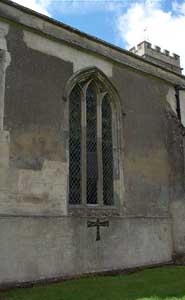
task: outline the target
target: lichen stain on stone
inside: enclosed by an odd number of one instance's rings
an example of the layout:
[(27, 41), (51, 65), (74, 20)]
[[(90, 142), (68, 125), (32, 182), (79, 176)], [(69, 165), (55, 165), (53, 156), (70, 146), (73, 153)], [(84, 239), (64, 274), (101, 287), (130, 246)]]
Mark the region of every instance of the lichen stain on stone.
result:
[(127, 157), (124, 162), (125, 170), (128, 174), (135, 176), (144, 176), (146, 181), (149, 182), (149, 181), (154, 182), (161, 182), (159, 183), (166, 182), (168, 179), (168, 175), (170, 171), (169, 164), (168, 165), (167, 155), (164, 151), (163, 149), (158, 149), (158, 150), (148, 153), (147, 157), (134, 155), (134, 157)]
[(64, 148), (61, 142), (60, 138), (53, 129), (49, 128), (43, 129), (35, 129), (28, 131), (20, 130), (14, 131), (14, 134), (10, 144), (10, 155), (11, 165), (17, 168), (26, 169), (41, 170), (43, 163), (45, 159), (53, 161), (64, 161), (65, 159)]
[(23, 195), (23, 197), (18, 197), (17, 202), (19, 203), (21, 202), (28, 203), (36, 205), (37, 204), (41, 204), (49, 201), (49, 195), (46, 193), (41, 194), (43, 195), (37, 196), (31, 194), (27, 195), (28, 194)]

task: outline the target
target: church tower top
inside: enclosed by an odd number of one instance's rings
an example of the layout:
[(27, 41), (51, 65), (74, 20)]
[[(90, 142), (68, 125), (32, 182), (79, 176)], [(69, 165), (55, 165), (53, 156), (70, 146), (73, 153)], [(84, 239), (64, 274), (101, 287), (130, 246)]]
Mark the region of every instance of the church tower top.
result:
[(162, 52), (160, 47), (158, 46), (152, 47), (151, 43), (147, 42), (148, 41), (144, 41), (140, 43), (135, 47), (131, 48), (129, 51), (144, 58), (149, 61), (159, 65), (167, 69), (175, 72), (179, 74), (181, 74), (180, 60), (180, 56), (174, 53), (171, 56), (170, 53), (168, 50), (163, 50), (163, 52)]

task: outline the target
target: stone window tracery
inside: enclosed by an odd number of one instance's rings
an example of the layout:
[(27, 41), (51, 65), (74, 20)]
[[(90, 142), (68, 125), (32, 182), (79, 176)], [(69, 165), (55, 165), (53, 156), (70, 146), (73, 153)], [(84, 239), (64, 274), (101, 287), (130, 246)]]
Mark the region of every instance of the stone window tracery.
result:
[(68, 95), (69, 102), (68, 106), (69, 122), (69, 203), (70, 207), (103, 208), (109, 208), (117, 207), (122, 197), (122, 191), (123, 181), (121, 163), (121, 146), (120, 111), (116, 103), (116, 96), (109, 82), (105, 81), (100, 72), (94, 69), (83, 73), (78, 76), (71, 79)]

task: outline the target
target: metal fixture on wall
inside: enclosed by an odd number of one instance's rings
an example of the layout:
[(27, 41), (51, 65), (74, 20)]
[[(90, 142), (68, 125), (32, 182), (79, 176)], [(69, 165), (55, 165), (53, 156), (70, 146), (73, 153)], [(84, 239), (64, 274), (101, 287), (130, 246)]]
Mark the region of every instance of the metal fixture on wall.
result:
[(101, 240), (100, 235), (100, 227), (109, 227), (109, 221), (107, 220), (103, 220), (101, 221), (98, 217), (96, 221), (88, 221), (87, 224), (88, 227), (96, 227), (97, 231), (96, 229), (96, 241), (100, 241)]

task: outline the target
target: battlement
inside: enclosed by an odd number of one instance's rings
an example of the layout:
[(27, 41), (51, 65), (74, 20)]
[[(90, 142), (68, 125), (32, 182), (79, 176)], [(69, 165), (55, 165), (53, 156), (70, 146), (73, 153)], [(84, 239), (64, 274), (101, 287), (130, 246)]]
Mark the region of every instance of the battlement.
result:
[(180, 56), (174, 53), (171, 56), (169, 50), (165, 50), (161, 51), (161, 49), (159, 46), (155, 46), (153, 49), (151, 43), (147, 42), (148, 41), (144, 41), (140, 43), (135, 47), (131, 48), (129, 51), (142, 57), (149, 61), (159, 65), (166, 68), (167, 69), (175, 72), (181, 74), (180, 60)]

